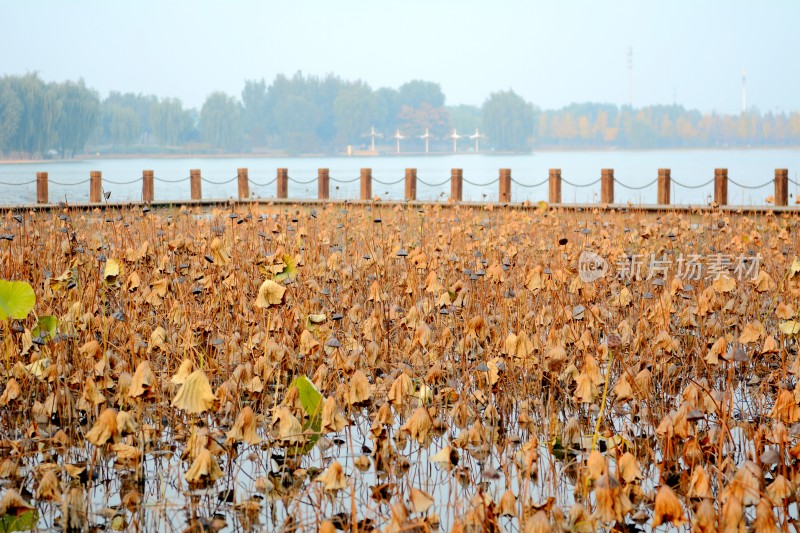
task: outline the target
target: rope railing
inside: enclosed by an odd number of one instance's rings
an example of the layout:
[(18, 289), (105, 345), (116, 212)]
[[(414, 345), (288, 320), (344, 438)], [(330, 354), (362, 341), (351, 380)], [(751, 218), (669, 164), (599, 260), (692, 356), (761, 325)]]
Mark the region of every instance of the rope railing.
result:
[[(439, 191), (449, 184), (449, 201), (462, 202), (465, 182), (473, 194), (480, 193), (485, 202), (487, 195), (486, 187), (492, 187), (499, 183), (497, 201), (504, 204), (512, 203), (512, 183), (517, 188), (518, 194), (530, 197), (531, 193), (523, 191), (543, 186), (549, 182), (547, 197), (550, 204), (562, 205), (562, 185), (577, 189), (590, 189), (600, 184), (599, 190), (592, 191), (592, 197), (603, 205), (615, 205), (615, 185), (630, 191), (641, 191), (657, 185), (656, 206), (671, 205), (671, 191), (677, 188), (695, 190), (713, 187), (713, 206), (728, 206), (728, 189), (730, 185), (747, 190), (762, 190), (774, 184), (774, 194), (768, 201), (776, 206), (788, 207), (789, 183), (800, 188), (800, 182), (789, 178), (787, 169), (776, 169), (774, 179), (755, 184), (743, 183), (729, 178), (727, 169), (715, 169), (713, 178), (703, 182), (691, 180), (687, 183), (671, 179), (670, 169), (658, 169), (658, 177), (640, 185), (625, 182), (614, 178), (614, 169), (602, 169), (600, 178), (586, 183), (579, 183), (563, 178), (560, 169), (550, 169), (547, 178), (534, 182), (512, 178), (511, 168), (500, 169), (498, 178), (483, 182), (464, 179), (463, 169), (451, 169), (451, 176), (440, 181), (429, 181), (418, 178), (416, 168), (407, 168), (403, 177), (382, 180), (372, 177), (372, 168), (361, 168), (359, 174), (351, 179), (331, 178), (327, 168), (318, 168), (318, 175), (305, 180), (290, 178), (288, 168), (278, 168), (275, 178), (262, 182), (250, 179), (246, 168), (239, 168), (235, 177), (214, 180), (202, 177), (201, 169), (192, 169), (187, 177), (166, 179), (154, 176), (154, 170), (144, 170), (141, 178), (126, 179), (103, 179), (101, 171), (90, 171), (90, 178), (73, 182), (50, 180), (47, 172), (36, 173), (36, 179), (15, 183), (8, 180), (0, 181), (0, 187), (12, 188), (36, 184), (36, 204), (48, 204), (48, 184), (63, 187), (77, 187), (90, 183), (88, 199), (90, 204), (101, 203), (111, 192), (103, 185), (124, 186), (142, 183), (141, 202), (150, 203), (154, 201), (154, 182), (173, 185), (190, 181), (190, 196), (192, 201), (203, 200), (202, 183), (223, 187), (238, 180), (237, 197), (242, 200), (251, 198), (250, 187), (258, 187), (260, 196), (266, 193), (262, 189), (275, 185), (274, 198), (289, 201), (289, 183), (306, 186), (316, 182), (319, 200), (330, 200), (330, 184), (345, 185), (360, 182), (358, 197), (363, 201), (374, 201), (373, 186), (393, 187), (405, 182), (404, 200), (417, 201), (418, 186), (424, 187), (427, 195), (433, 194), (432, 189)], [(346, 195), (352, 194), (350, 187), (345, 190)], [(446, 192), (441, 192), (437, 198), (443, 197)]]

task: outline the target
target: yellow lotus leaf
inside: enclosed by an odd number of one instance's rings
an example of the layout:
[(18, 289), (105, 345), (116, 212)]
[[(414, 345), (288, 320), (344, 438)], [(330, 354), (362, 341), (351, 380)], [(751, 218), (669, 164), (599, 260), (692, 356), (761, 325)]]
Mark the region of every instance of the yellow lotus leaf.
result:
[(776, 316), (781, 319), (787, 320), (792, 319), (795, 315), (795, 310), (790, 303), (784, 303), (782, 302), (776, 305), (775, 312)]
[(55, 470), (51, 469), (46, 471), (39, 482), (35, 494), (36, 499), (42, 501), (60, 501), (62, 496), (60, 483)]
[(349, 406), (367, 401), (371, 396), (370, 384), (365, 374), (359, 370), (356, 370), (351, 378), (347, 394), (347, 399)]
[(409, 496), (414, 512), (419, 513), (424, 513), (433, 505), (434, 501), (433, 497), (429, 494), (421, 490), (412, 487), (410, 491), (410, 496)]
[(134, 292), (139, 288), (141, 284), (141, 280), (139, 275), (136, 271), (132, 271), (129, 275), (126, 284), (127, 290), (130, 292)]
[(795, 490), (794, 484), (784, 476), (779, 474), (775, 478), (766, 488), (766, 492), (767, 494), (773, 502), (779, 502), (794, 494)]
[(260, 308), (267, 308), (273, 305), (280, 305), (283, 301), (284, 296), (286, 291), (285, 287), (269, 279), (268, 279), (263, 282), (258, 291), (258, 295), (254, 305)]
[(787, 320), (789, 321), (784, 321), (779, 324), (779, 330), (785, 334), (791, 336), (798, 334), (800, 331), (800, 322), (793, 320)]
[(626, 451), (619, 460), (617, 469), (620, 476), (626, 483), (630, 483), (643, 477), (638, 461), (632, 453)]
[(498, 514), (501, 516), (517, 516), (517, 503), (516, 498), (511, 490), (506, 490), (500, 500), (498, 508)]
[(334, 491), (346, 488), (347, 486), (347, 479), (344, 473), (342, 465), (338, 461), (334, 461), (326, 470), (315, 479), (317, 481), (323, 483), (323, 488), (327, 491)]
[(333, 396), (329, 396), (324, 401), (322, 410), (321, 429), (322, 433), (338, 432), (344, 429), (348, 424), (346, 419), (339, 413), (335, 399)]
[(414, 385), (411, 377), (405, 372), (401, 372), (394, 381), (393, 381), (388, 394), (388, 400), (392, 405), (399, 406), (404, 405), (408, 397), (413, 393)]
[(111, 446), (112, 451), (116, 454), (117, 460), (122, 463), (133, 465), (138, 464), (141, 455), (141, 451), (138, 447), (120, 442)]
[(765, 340), (763, 344), (762, 348), (760, 352), (762, 354), (773, 353), (777, 353), (780, 351), (777, 342), (773, 336), (769, 335)]
[(106, 261), (103, 274), (103, 280), (106, 285), (110, 285), (115, 284), (119, 275), (120, 275), (121, 269), (120, 263), (117, 260), (109, 258)]
[(602, 476), (608, 474), (608, 464), (605, 458), (601, 452), (597, 450), (593, 450), (589, 455), (587, 459), (587, 472), (590, 478), (595, 481), (599, 479)]
[(257, 432), (257, 419), (253, 409), (249, 406), (245, 406), (239, 414), (232, 428), (227, 434), (227, 440), (234, 442), (238, 442), (243, 441), (250, 445), (257, 445), (261, 443), (262, 439)]
[(117, 436), (117, 420), (116, 411), (112, 408), (106, 408), (99, 416), (91, 430), (86, 435), (86, 439), (96, 446), (101, 446)]
[(425, 443), (429, 435), (432, 428), (432, 417), (425, 407), (419, 407), (401, 428), (403, 430), (409, 433), (410, 437), (416, 440), (421, 444)]
[(713, 493), (711, 487), (711, 480), (701, 464), (693, 468), (688, 488), (687, 495), (692, 498), (713, 498)]
[(189, 359), (184, 359), (175, 375), (170, 379), (173, 384), (179, 385), (183, 384), (188, 377), (193, 371), (194, 366), (192, 361)]
[(307, 329), (304, 329), (301, 334), (300, 339), (299, 352), (305, 355), (309, 355), (319, 348), (320, 344), (315, 338), (313, 334)]
[(149, 363), (147, 360), (143, 360), (137, 367), (132, 379), (131, 385), (128, 393), (130, 397), (135, 398), (142, 396), (148, 392), (156, 381), (156, 377), (152, 371)]
[(130, 412), (126, 411), (118, 411), (117, 416), (117, 429), (118, 433), (122, 435), (127, 434), (134, 434), (137, 430), (137, 425), (136, 420)]
[(90, 377), (86, 380), (82, 396), (84, 400), (92, 406), (96, 406), (101, 404), (105, 402), (106, 398), (102, 395), (98, 389), (95, 380)]
[(285, 406), (278, 406), (273, 411), (272, 417), (273, 421), (273, 425), (278, 424), (278, 436), (284, 443), (291, 444), (301, 444), (305, 439), (305, 437), (302, 426), (297, 418), (294, 416), (289, 408)]
[(19, 384), (16, 379), (12, 377), (6, 384), (5, 389), (3, 393), (0, 397), (0, 406), (4, 406), (8, 405), (11, 401), (15, 400), (20, 397), (21, 392)]
[(9, 515), (17, 515), (34, 508), (23, 499), (17, 490), (9, 488), (0, 500), (0, 516)]
[(215, 397), (208, 379), (202, 370), (197, 370), (188, 376), (181, 386), (172, 402), (172, 406), (184, 410), (188, 413), (195, 414), (199, 414), (205, 411), (210, 410), (214, 403)]
[(713, 281), (712, 285), (715, 292), (720, 293), (728, 293), (733, 291), (736, 287), (736, 280), (728, 276), (723, 274), (718, 277)]
[(739, 338), (739, 342), (742, 344), (747, 344), (759, 341), (762, 335), (766, 333), (764, 328), (758, 320), (750, 321), (745, 325)]
[(194, 483), (206, 481), (213, 482), (222, 477), (223, 473), (217, 461), (208, 449), (203, 448), (196, 456), (190, 468), (184, 475), (187, 482)]
[(214, 264), (223, 265), (227, 265), (231, 260), (229, 251), (223, 247), (223, 243), (219, 237), (215, 237), (211, 242), (210, 247), (211, 255), (214, 261)]
[(679, 528), (686, 520), (683, 513), (682, 504), (673, 490), (667, 485), (663, 485), (658, 491), (656, 495), (654, 509), (654, 517), (652, 525), (653, 528), (666, 523), (670, 523)]
[(453, 449), (450, 445), (446, 445), (437, 453), (430, 457), (430, 461), (437, 463), (448, 465), (452, 464), (452, 455)]
[(545, 512), (541, 510), (534, 513), (527, 518), (524, 523), (524, 533), (547, 533), (553, 530), (553, 528)]

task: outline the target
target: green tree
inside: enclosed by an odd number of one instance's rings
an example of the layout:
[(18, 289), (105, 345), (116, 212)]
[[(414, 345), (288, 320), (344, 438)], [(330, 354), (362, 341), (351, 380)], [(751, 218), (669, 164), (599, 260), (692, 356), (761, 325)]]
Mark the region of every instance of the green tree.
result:
[(243, 133), (247, 144), (252, 147), (257, 146), (265, 146), (267, 141), (269, 114), (267, 91), (267, 85), (263, 79), (258, 81), (252, 80), (246, 80), (241, 96), (242, 104), (242, 123)]
[(241, 115), (241, 107), (236, 99), (221, 92), (214, 92), (208, 96), (200, 111), (200, 130), (203, 140), (213, 147), (230, 151), (240, 149), (242, 138)]
[(22, 112), (22, 105), (20, 100), (10, 86), (7, 77), (0, 79), (0, 156), (8, 152), (12, 141), (17, 132)]
[(96, 125), (100, 115), (100, 101), (97, 93), (87, 88), (82, 78), (77, 83), (68, 81), (54, 87), (59, 107), (59, 112), (54, 124), (55, 131), (58, 139), (58, 144), (61, 154), (66, 156), (68, 152), (74, 157), (75, 153), (84, 149), (90, 136)]
[(360, 144), (363, 136), (374, 124), (381, 119), (377, 100), (368, 84), (361, 82), (348, 84), (339, 91), (333, 105), (337, 138), (341, 144)]
[(489, 143), (495, 147), (503, 150), (524, 151), (529, 149), (529, 138), (532, 134), (535, 126), (533, 106), (511, 90), (491, 94), (482, 107), (483, 121)]
[(179, 99), (173, 98), (165, 98), (150, 106), (149, 122), (152, 128), (152, 132), (160, 147), (175, 146), (186, 136), (188, 130), (191, 129), (193, 121), (189, 112), (183, 109), (182, 103)]

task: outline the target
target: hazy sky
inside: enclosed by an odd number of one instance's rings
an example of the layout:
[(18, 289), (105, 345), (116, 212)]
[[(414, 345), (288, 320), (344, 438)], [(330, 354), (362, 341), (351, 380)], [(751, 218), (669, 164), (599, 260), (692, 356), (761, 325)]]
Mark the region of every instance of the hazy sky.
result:
[(245, 79), (272, 79), (278, 73), (337, 74), (347, 79), (363, 79), (373, 87), (397, 86), (413, 78), (440, 82), (450, 104), (481, 104), (491, 92), (510, 88), (542, 108), (556, 108), (574, 102), (598, 101), (622, 104), (628, 101), (627, 49), (633, 48), (633, 105), (677, 103), (706, 111), (737, 112), (741, 109), (741, 76), (746, 69), (748, 104), (763, 110), (800, 110), (800, 44), (797, 37), (800, 1), (704, 0), (635, 1), (631, 0), (452, 1), (434, 0), (308, 1), (224, 0), (216, 1), (132, 0), (128, 1), (0, 0), (0, 74), (20, 74), (37, 70), (44, 79), (58, 81), (81, 77), (104, 96), (110, 89), (180, 97), (187, 106), (200, 106), (207, 94), (217, 89), (239, 96)]

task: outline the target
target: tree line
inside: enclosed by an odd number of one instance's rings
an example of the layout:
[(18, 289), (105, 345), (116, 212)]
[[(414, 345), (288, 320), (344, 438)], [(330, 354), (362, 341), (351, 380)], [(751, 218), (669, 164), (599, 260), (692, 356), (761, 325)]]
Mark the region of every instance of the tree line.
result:
[[(480, 131), (480, 149), (521, 152), (547, 147), (618, 148), (768, 146), (800, 145), (800, 112), (762, 113), (755, 109), (738, 114), (703, 113), (676, 105), (659, 105), (636, 108), (599, 103), (573, 104), (557, 110), (542, 110), (511, 90), (492, 93), (481, 106), (448, 106), (440, 84), (416, 79), (395, 88), (372, 88), (362, 81), (347, 81), (337, 76), (279, 75), (270, 84), (263, 80), (246, 80), (239, 96), (216, 91), (208, 96), (200, 109), (186, 108), (180, 99), (111, 91), (104, 99), (82, 81), (45, 82), (35, 73), (0, 78), (0, 157), (70, 157), (86, 151), (103, 153), (228, 152), (342, 153), (348, 145), (358, 150), (369, 148), (372, 128), (380, 134), (375, 143), (385, 151), (395, 146), (394, 132), (401, 131), (403, 151), (422, 151), (425, 142), (419, 137), (427, 131), (432, 137), (431, 151), (452, 151), (451, 133), (454, 129), (464, 136)], [(463, 138), (458, 150), (472, 150), (472, 143)]]

